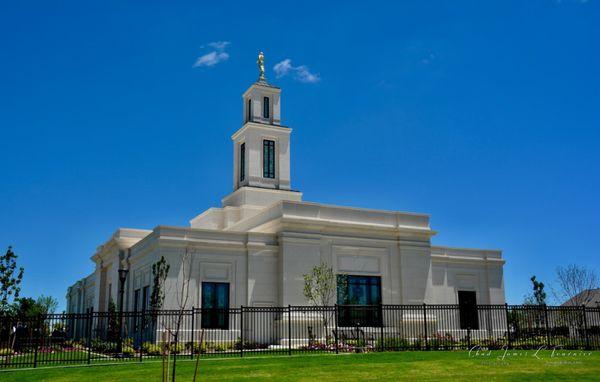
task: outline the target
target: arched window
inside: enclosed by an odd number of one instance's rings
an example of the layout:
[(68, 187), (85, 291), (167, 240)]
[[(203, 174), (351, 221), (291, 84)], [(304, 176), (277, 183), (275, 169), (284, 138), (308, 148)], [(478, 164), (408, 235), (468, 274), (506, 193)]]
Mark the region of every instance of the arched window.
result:
[(269, 97), (264, 97), (263, 100), (263, 118), (267, 119), (270, 118), (270, 110)]

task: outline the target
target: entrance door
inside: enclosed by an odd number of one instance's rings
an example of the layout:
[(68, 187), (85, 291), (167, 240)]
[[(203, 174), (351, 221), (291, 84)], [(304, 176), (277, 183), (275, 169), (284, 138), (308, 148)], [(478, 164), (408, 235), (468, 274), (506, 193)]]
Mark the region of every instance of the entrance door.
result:
[(228, 329), (229, 307), (229, 283), (202, 282), (202, 319), (201, 317), (202, 328), (213, 329)]
[(460, 325), (461, 329), (472, 329), (476, 330), (479, 329), (479, 324), (477, 308), (476, 296), (476, 292), (472, 291), (458, 291), (459, 312), (460, 316)]

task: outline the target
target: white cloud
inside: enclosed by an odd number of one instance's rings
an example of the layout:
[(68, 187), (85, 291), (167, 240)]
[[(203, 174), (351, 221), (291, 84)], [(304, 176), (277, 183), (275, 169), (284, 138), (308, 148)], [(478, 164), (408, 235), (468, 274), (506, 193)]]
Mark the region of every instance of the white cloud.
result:
[(213, 66), (228, 59), (229, 57), (229, 53), (213, 51), (211, 52), (199, 57), (194, 64), (193, 67), (200, 67), (204, 66), (209, 67)]
[(287, 75), (292, 68), (290, 59), (286, 59), (274, 65), (274, 69), (277, 78)]
[(217, 50), (222, 51), (229, 45), (230, 45), (230, 42), (226, 41), (218, 41), (216, 42), (212, 42), (208, 44), (207, 45), (212, 48)]
[(194, 63), (193, 67), (211, 67), (221, 62), (225, 61), (229, 58), (229, 54), (225, 50), (230, 43), (226, 41), (218, 41), (210, 43), (206, 45), (214, 50), (201, 56), (197, 58), (196, 62)]
[(307, 83), (315, 83), (320, 81), (320, 78), (318, 74), (311, 73), (306, 65), (294, 66), (292, 64), (291, 59), (287, 58), (280, 62), (275, 65), (273, 69), (274, 69), (277, 78), (285, 76), (289, 74), (299, 81)]

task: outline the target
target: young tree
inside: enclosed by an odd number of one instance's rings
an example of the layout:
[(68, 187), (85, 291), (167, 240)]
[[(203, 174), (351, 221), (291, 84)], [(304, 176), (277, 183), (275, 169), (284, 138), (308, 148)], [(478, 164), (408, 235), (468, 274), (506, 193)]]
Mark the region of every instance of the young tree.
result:
[(54, 313), (58, 305), (58, 301), (54, 297), (41, 295), (37, 300), (30, 298), (18, 298), (13, 305), (13, 311), (15, 316), (22, 318), (33, 318), (43, 316)]
[(535, 301), (537, 305), (545, 305), (546, 303), (546, 294), (544, 290), (545, 285), (541, 282), (537, 281), (535, 275), (533, 275), (530, 279), (533, 285), (533, 296)]
[[(179, 273), (176, 283), (176, 300), (178, 307), (177, 319), (175, 323), (175, 327), (167, 326), (166, 328), (170, 335), (174, 340), (175, 345), (177, 348), (179, 341), (179, 336), (184, 315), (189, 299), (189, 293), (193, 260), (192, 255), (192, 251), (188, 248), (186, 248), (181, 258)], [(177, 355), (178, 351), (173, 352), (172, 375), (172, 382), (176, 382), (176, 369)], [(194, 347), (192, 343), (191, 351), (194, 352)]]
[(326, 306), (331, 304), (333, 298), (336, 290), (336, 279), (332, 269), (327, 263), (322, 263), (312, 268), (310, 273), (303, 275), (304, 279), (304, 284), (303, 293), (306, 299), (312, 304), (318, 306)]
[(20, 286), (23, 278), (24, 268), (22, 267), (17, 268), (17, 263), (16, 261), (18, 256), (12, 251), (12, 247), (10, 245), (5, 255), (0, 256), (0, 312), (7, 312), (9, 309), (12, 302), (19, 298), (20, 290)]
[(562, 302), (572, 306), (580, 306), (586, 303), (595, 289), (599, 288), (599, 278), (595, 271), (575, 264), (571, 264), (566, 267), (559, 267), (556, 269), (557, 285), (552, 290), (555, 297), (558, 302)]
[(156, 311), (162, 309), (164, 301), (165, 295), (164, 287), (167, 276), (170, 269), (170, 266), (162, 255), (160, 260), (152, 265), (153, 285), (150, 300), (150, 306), (153, 311)]
[[(187, 247), (181, 257), (176, 281), (175, 282), (175, 299), (177, 306), (177, 313), (176, 320), (167, 320), (162, 322), (163, 338), (163, 352), (162, 381), (166, 382), (169, 374), (171, 374), (171, 381), (176, 382), (176, 369), (179, 338), (186, 308), (188, 304), (193, 259), (191, 250)], [(165, 297), (165, 293), (164, 284), (169, 267), (163, 257), (161, 260), (153, 265), (153, 271), (155, 282), (154, 286), (157, 287), (158, 293), (153, 290), (152, 299), (154, 306), (161, 307)], [(173, 355), (172, 368), (169, 372), (170, 363), (171, 343), (174, 347), (172, 353)], [(192, 353), (194, 348), (192, 343)]]
[(51, 296), (41, 295), (36, 299), (36, 304), (39, 308), (41, 314), (46, 315), (55, 313), (58, 306), (58, 300)]
[(313, 267), (310, 273), (303, 275), (304, 279), (304, 285), (303, 292), (304, 296), (311, 304), (322, 307), (321, 312), (326, 338), (329, 338), (328, 332), (329, 314), (326, 307), (331, 304), (337, 290), (336, 279), (332, 268), (327, 264), (323, 262), (318, 265)]
[(120, 337), (120, 332), (118, 322), (118, 318), (117, 311), (115, 303), (112, 298), (109, 298), (108, 309), (107, 338), (111, 341), (118, 341)]

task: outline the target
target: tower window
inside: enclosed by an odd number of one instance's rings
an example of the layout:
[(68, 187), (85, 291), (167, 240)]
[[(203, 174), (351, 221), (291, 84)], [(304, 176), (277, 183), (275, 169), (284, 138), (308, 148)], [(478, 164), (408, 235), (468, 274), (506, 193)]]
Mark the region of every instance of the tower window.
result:
[(264, 97), (263, 100), (263, 118), (267, 118), (266, 119), (270, 118), (270, 110), (269, 97)]
[(240, 182), (244, 181), (245, 177), (245, 143), (241, 143), (240, 148), (240, 171)]
[(275, 141), (271, 140), (263, 140), (263, 178), (275, 178)]
[(252, 119), (252, 100), (250, 99), (248, 99), (247, 108), (247, 121), (251, 121)]

